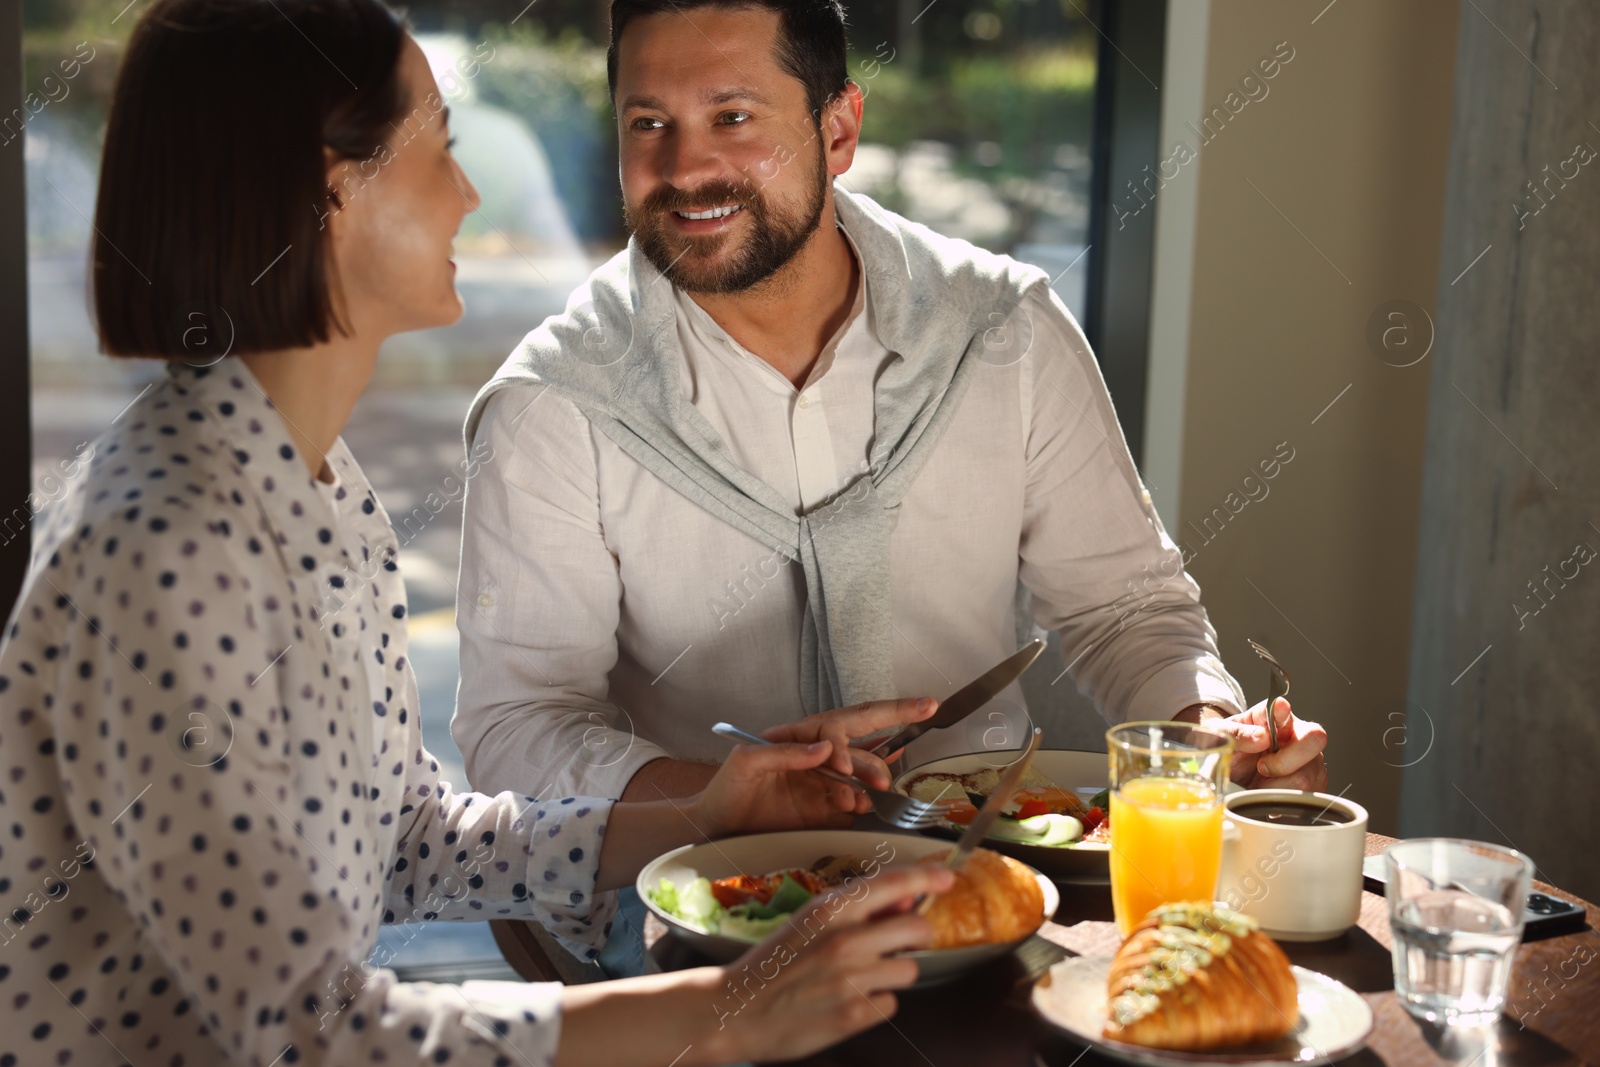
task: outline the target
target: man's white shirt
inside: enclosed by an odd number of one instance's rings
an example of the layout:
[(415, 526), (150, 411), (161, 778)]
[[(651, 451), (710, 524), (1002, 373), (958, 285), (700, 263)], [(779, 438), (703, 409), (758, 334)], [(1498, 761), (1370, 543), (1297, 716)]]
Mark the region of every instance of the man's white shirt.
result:
[[(799, 565), (701, 509), (627, 456), (558, 391), (516, 384), (488, 399), (473, 445), (481, 462), (466, 496), (460, 591), (461, 680), (452, 728), (475, 790), (617, 797), (638, 768), (659, 757), (718, 761), (730, 745), (709, 731), (721, 719), (755, 732), (803, 717), (798, 671), (806, 585)], [(1028, 587), (1036, 624), (1060, 632), (1064, 662), (1035, 668), (1069, 675), (1110, 722), (1167, 717), (1202, 700), (1240, 711), (1244, 696), (1217, 656), (1215, 634), (1131, 460), (1099, 371), (1079, 326), (1055, 294), (1040, 288), (990, 328), (995, 342), (934, 453), (899, 506), (892, 540), (889, 602), (896, 696), (946, 696), (1016, 649), (1016, 583)], [(846, 492), (866, 470), (873, 449), (873, 384), (895, 355), (877, 340), (867, 285), (858, 281), (853, 307), (800, 388), (739, 344), (681, 290), (675, 292), (684, 394), (715, 427), (734, 461), (790, 499), (799, 514)], [(909, 752), (913, 763), (1022, 739), (1024, 698), (1015, 684), (992, 707), (1009, 709), (1006, 731), (990, 717), (924, 737)]]

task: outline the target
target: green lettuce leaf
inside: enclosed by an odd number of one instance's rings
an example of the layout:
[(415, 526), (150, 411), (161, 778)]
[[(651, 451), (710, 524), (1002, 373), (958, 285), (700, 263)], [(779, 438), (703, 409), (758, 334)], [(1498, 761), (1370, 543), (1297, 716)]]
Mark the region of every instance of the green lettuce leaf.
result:
[(663, 878), (658, 888), (650, 893), (652, 901), (664, 911), (682, 921), (711, 933), (717, 933), (724, 910), (712, 893), (709, 878), (697, 878), (680, 888)]

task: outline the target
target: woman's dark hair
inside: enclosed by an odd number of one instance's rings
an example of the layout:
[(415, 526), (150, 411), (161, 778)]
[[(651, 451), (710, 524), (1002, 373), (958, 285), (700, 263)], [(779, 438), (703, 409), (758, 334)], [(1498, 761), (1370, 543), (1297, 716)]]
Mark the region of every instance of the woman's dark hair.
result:
[(726, 9), (763, 8), (780, 14), (778, 59), (781, 66), (805, 86), (809, 112), (820, 122), (820, 113), (836, 94), (843, 91), (848, 81), (845, 13), (840, 0), (612, 0), (610, 40), (607, 55), (608, 82), (614, 103), (617, 83), (618, 43), (628, 22), (637, 17), (708, 7)]
[(97, 197), (92, 270), (93, 303), (103, 350), (112, 355), (186, 357), (265, 351), (328, 341), (330, 325), (344, 332), (331, 303), (332, 274), (323, 229), (340, 200), (328, 190), (324, 145), (343, 158), (367, 160), (379, 151), (408, 102), (397, 71), (406, 26), (381, 0), (157, 0), (136, 25), (123, 57), (108, 118)]

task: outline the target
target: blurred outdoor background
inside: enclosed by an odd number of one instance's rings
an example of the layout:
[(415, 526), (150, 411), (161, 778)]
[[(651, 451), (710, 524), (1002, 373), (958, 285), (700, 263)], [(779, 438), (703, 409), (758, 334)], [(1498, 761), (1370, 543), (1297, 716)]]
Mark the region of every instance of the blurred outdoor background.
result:
[[(422, 0), (406, 7), (450, 111), (457, 158), (482, 194), (482, 208), (466, 219), (456, 242), (457, 284), (467, 309), (458, 325), (395, 337), (383, 349), (374, 385), (344, 435), (394, 518), (411, 602), (412, 641), (427, 741), (451, 781), (465, 781), (448, 729), (457, 679), (453, 610), (460, 535), (460, 429), (470, 399), (521, 338), (554, 311), (594, 267), (623, 247), (615, 125), (606, 85), (607, 0)], [(851, 77), (867, 92), (862, 143), (844, 185), (937, 230), (1037, 264), (1049, 271), (1064, 302), (1083, 318), (1088, 206), (1098, 3), (1085, 0), (877, 0), (848, 5)], [(99, 354), (88, 312), (86, 279), (101, 137), (121, 50), (144, 5), (126, 0), (24, 0), (25, 84), (35, 85), (65, 56), (89, 56), (62, 96), (28, 121), (25, 141), (35, 482), (80, 443), (93, 440), (161, 369), (154, 362), (110, 360)], [(481, 923), (408, 938), (410, 975), (460, 977), (503, 968)]]

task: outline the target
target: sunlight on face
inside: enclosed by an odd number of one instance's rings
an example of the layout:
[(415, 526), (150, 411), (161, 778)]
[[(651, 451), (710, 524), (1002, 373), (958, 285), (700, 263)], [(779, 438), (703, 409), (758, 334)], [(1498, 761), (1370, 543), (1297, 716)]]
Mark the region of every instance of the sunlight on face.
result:
[(630, 21), (619, 42), (616, 99), (619, 121), (620, 167), (627, 227), (650, 262), (686, 291), (708, 293), (741, 292), (766, 280), (791, 261), (817, 229), (827, 200), (828, 168), (818, 121), (807, 109), (805, 86), (777, 63), (779, 15), (767, 9), (697, 8), (686, 12), (652, 15)]
[(422, 50), (408, 34), (403, 41), (398, 70), (408, 108), (396, 121), (391, 139), (368, 159), (339, 161), (330, 167), (327, 178), (341, 199), (328, 218), (337, 282), (348, 321), (359, 331), (382, 335), (454, 323), (464, 309), (455, 287), (451, 245), (465, 215), (479, 207), (478, 192), (450, 154), (449, 115)]

